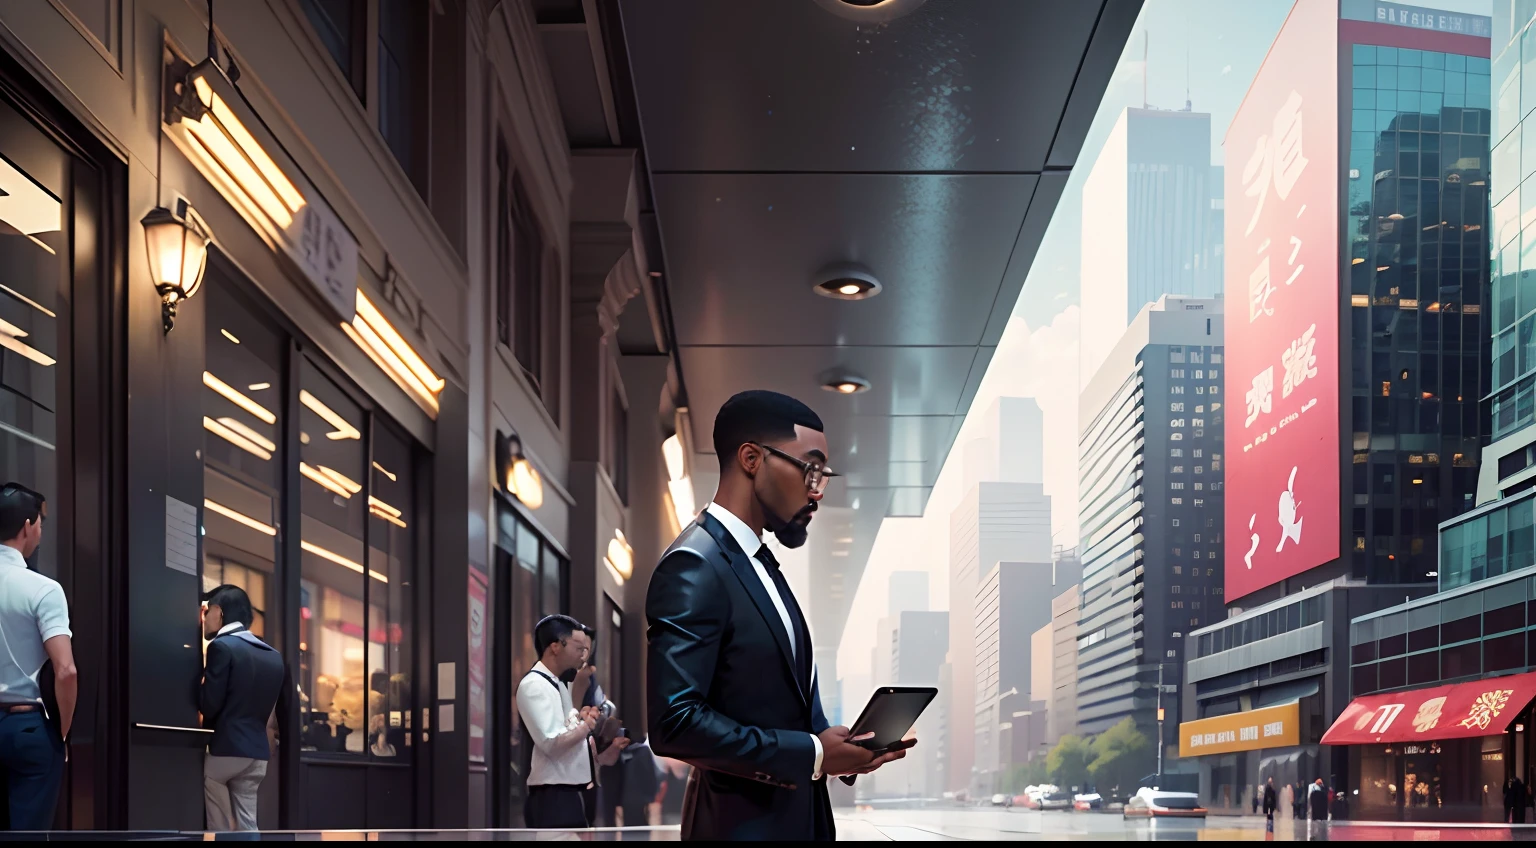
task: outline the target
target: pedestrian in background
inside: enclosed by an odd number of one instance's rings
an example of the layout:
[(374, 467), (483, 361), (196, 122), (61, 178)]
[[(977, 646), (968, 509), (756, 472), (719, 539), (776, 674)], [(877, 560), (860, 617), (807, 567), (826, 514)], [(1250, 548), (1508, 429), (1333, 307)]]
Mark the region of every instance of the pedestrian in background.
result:
[(1319, 777), (1308, 787), (1306, 797), (1306, 804), (1308, 811), (1308, 838), (1322, 838), (1326, 833), (1326, 824), (1328, 817), (1328, 791), (1323, 779)]
[(1274, 812), (1277, 805), (1276, 792), (1272, 776), (1267, 781), (1263, 788), (1262, 801), (1262, 808), (1268, 824), (1268, 829), (1272, 832), (1273, 828)]
[(206, 823), (210, 831), (258, 831), (257, 808), (259, 787), (266, 775), (270, 756), (268, 730), (278, 715), (286, 721), (286, 699), (293, 687), (282, 655), (248, 630), (255, 614), (246, 591), (227, 583), (205, 593), (202, 611), (204, 638), (209, 639), (199, 697), (203, 726), (213, 732), (204, 760), (204, 788)]
[[(47, 503), (42, 495), (18, 484), (10, 482), (0, 489), (0, 644), (5, 645), (0, 657), (0, 777), (5, 783), (9, 830), (38, 831), (49, 829), (53, 822), (78, 692), (67, 603), (60, 583), (29, 568), (27, 561), (40, 547)], [(44, 685), (49, 675), (44, 666), (50, 666), (54, 707), (45, 708)]]
[(515, 699), (531, 751), (524, 824), (533, 829), (567, 829), (588, 827), (590, 819), (582, 795), (595, 776), (592, 763), (591, 738), (597, 723), (597, 710), (590, 707), (575, 708), (570, 688), (563, 678), (584, 666), (590, 651), (590, 640), (581, 623), (565, 615), (550, 615), (539, 621), (534, 630), (535, 647), (541, 658), (520, 682)]

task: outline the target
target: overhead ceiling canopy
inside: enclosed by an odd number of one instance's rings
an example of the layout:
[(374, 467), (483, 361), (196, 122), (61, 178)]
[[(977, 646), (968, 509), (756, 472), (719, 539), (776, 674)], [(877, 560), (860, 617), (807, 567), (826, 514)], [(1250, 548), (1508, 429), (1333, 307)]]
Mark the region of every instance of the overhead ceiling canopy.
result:
[[(850, 475), (829, 490), (824, 506), (847, 510), (853, 542), (840, 543), (813, 527), (812, 578), (823, 588), (812, 601), (812, 623), (819, 633), (837, 635), (882, 518), (920, 514), (994, 351), (1140, 6), (1140, 0), (1086, 0), (1056, 3), (986, 0), (621, 0), (622, 23), (651, 175), (681, 372), (699, 450), (708, 450), (715, 411), (735, 392), (750, 388), (776, 389), (807, 401), (826, 421), (834, 468)], [(829, 270), (854, 265), (880, 283), (879, 295), (861, 300), (834, 300), (813, 291)], [(847, 378), (867, 381), (867, 392), (824, 393), (823, 384)]]

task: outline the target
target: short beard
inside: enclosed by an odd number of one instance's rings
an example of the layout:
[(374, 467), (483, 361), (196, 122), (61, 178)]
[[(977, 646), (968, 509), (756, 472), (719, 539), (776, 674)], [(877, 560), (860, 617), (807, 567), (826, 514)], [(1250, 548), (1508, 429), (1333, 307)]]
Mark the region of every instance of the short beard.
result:
[(803, 507), (781, 528), (773, 532), (775, 537), (785, 548), (792, 549), (800, 548), (806, 543), (808, 536), (808, 521), (798, 520), (813, 513), (817, 510), (815, 504), (808, 504)]

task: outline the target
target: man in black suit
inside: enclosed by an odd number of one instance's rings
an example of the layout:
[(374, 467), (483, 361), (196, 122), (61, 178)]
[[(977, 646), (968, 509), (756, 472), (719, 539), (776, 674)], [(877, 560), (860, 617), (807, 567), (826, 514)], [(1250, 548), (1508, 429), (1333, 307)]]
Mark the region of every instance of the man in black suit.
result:
[(714, 426), (714, 444), (722, 470), (716, 497), (663, 555), (647, 589), (649, 743), (657, 754), (695, 765), (686, 790), (682, 820), (683, 839), (832, 840), (836, 832), (825, 777), (867, 773), (906, 754), (904, 750), (877, 755), (852, 741), (847, 727), (830, 727), (822, 709), (806, 620), (770, 550), (760, 540), (765, 528), (791, 549), (805, 543), (808, 526), (832, 473), (827, 467), (829, 448), (820, 418), (801, 402), (775, 392), (753, 391), (735, 395), (720, 410)]
[(203, 620), (205, 638), (209, 639), (199, 703), (204, 727), (214, 731), (205, 758), (205, 804), (208, 828), (213, 831), (257, 831), (257, 792), (267, 770), (269, 755), (268, 729), (281, 702), (277, 715), (286, 717), (287, 701), (292, 688), (283, 656), (248, 630), (253, 617), (252, 605), (244, 589), (226, 583), (205, 594)]

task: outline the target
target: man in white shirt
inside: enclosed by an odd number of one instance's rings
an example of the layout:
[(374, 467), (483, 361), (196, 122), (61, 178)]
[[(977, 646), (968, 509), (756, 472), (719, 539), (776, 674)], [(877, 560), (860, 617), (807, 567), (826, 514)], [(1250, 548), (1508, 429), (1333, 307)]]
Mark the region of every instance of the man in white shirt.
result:
[(837, 475), (828, 468), (828, 443), (820, 418), (800, 401), (775, 392), (749, 391), (731, 397), (716, 416), (712, 440), (721, 466), (716, 497), (667, 550), (654, 572), (647, 592), (649, 739), (655, 753), (695, 765), (684, 800), (682, 837), (689, 840), (835, 840), (835, 825), (824, 777), (864, 774), (905, 755), (904, 749), (877, 755), (851, 738), (849, 728), (830, 726), (821, 704), (809, 627), (771, 549), (762, 542), (763, 531), (772, 532), (787, 548), (801, 546), (829, 480)]
[[(39, 547), (47, 505), (40, 494), (12, 482), (0, 489), (0, 643), (5, 647), (0, 652), (0, 774), (7, 787), (10, 829), (24, 831), (51, 830), (65, 759), (65, 743), (71, 727), (78, 689), (67, 604), (59, 583), (29, 568), (26, 561)], [(47, 662), (51, 662), (56, 715), (47, 714), (39, 675)]]
[(534, 630), (535, 647), (542, 657), (520, 682), (516, 697), (519, 715), (533, 747), (524, 812), (526, 827), (542, 829), (588, 828), (589, 818), (581, 793), (593, 779), (590, 740), (599, 716), (595, 707), (574, 708), (569, 685), (561, 678), (584, 666), (592, 645), (583, 625), (566, 615), (550, 615), (540, 621)]

